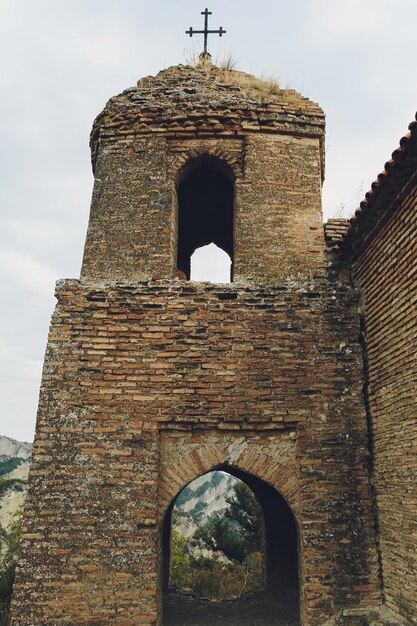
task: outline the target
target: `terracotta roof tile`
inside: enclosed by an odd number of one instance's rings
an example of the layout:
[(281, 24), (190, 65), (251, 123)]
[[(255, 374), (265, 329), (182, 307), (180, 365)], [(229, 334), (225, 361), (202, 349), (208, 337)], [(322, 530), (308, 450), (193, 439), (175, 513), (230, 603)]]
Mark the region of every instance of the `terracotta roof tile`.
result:
[(409, 132), (400, 139), (399, 146), (394, 151), (391, 158), (385, 163), (384, 170), (378, 174), (377, 179), (372, 183), (371, 188), (366, 194), (356, 211), (354, 216), (349, 220), (350, 224), (341, 240), (340, 244), (336, 245), (333, 249), (348, 253), (363, 234), (370, 230), (382, 213), (389, 208), (392, 200), (412, 173), (417, 170), (417, 112), (416, 118), (409, 126)]

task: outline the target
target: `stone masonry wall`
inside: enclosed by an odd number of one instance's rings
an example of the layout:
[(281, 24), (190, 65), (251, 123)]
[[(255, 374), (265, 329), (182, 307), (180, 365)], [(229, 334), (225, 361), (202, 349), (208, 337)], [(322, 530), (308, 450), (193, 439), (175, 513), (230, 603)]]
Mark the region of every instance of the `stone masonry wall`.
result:
[(404, 619), (406, 624), (417, 624), (417, 415), (416, 411), (417, 351), (416, 321), (417, 313), (417, 258), (416, 243), (417, 221), (417, 192), (414, 156), (414, 174), (404, 188), (397, 193), (390, 211), (368, 236), (364, 245), (359, 241), (353, 268), (353, 275), (363, 294), (364, 327), (367, 351), (367, 396), (369, 417), (372, 430), (373, 465), (375, 490), (378, 513), (382, 572), (386, 603), (400, 619)]
[[(32, 472), (10, 623), (21, 626), (74, 624), (155, 625), (160, 623), (160, 534), (164, 508), (184, 485), (220, 462), (238, 466), (261, 477), (283, 492), (298, 519), (301, 549), (302, 626), (322, 626), (339, 618), (351, 625), (379, 601), (378, 572), (368, 476), (367, 428), (362, 399), (362, 372), (356, 294), (340, 283), (288, 283), (273, 287), (153, 281), (116, 284), (73, 280), (60, 282), (44, 367)], [(237, 439), (257, 454), (229, 454)]]
[(100, 146), (96, 164), (96, 175), (82, 270), (82, 277), (105, 279), (175, 278), (177, 271), (177, 211), (176, 184), (183, 165), (197, 155), (211, 155), (228, 165), (235, 180), (234, 237), (234, 280), (249, 279), (258, 281), (264, 278), (280, 282), (284, 279), (314, 277), (323, 270), (323, 235), (321, 211), (321, 168), (319, 139), (248, 133), (243, 138), (220, 139), (189, 137), (185, 140), (161, 136), (119, 141)]
[[(363, 371), (356, 291), (327, 273), (321, 218), (320, 195), (324, 169), (324, 115), (319, 106), (291, 90), (284, 90), (248, 75), (201, 64), (196, 68), (176, 66), (144, 79), (109, 101), (94, 123), (91, 139), (95, 186), (80, 280), (60, 282), (45, 360), (27, 508), (22, 531), (21, 554), (12, 607), (12, 624), (154, 626), (161, 625), (161, 538), (164, 515), (180, 489), (196, 477), (221, 464), (260, 478), (281, 492), (294, 513), (298, 525), (302, 626), (356, 625), (381, 600), (373, 505), (370, 491), (367, 417), (363, 403)], [(193, 164), (215, 165), (234, 183), (234, 284), (220, 285), (177, 281), (177, 183)]]
[(319, 106), (292, 90), (278, 88), (242, 72), (222, 70), (208, 63), (193, 67), (176, 66), (160, 72), (157, 76), (142, 78), (135, 86), (112, 98), (94, 122), (91, 138), (92, 159), (95, 181), (81, 277), (102, 280), (133, 280), (151, 278), (175, 278), (177, 274), (177, 186), (182, 175), (195, 158), (214, 159), (234, 184), (233, 279), (278, 282), (293, 279), (315, 279), (323, 270), (323, 240), (321, 206), (321, 185), (324, 173), (324, 115)]

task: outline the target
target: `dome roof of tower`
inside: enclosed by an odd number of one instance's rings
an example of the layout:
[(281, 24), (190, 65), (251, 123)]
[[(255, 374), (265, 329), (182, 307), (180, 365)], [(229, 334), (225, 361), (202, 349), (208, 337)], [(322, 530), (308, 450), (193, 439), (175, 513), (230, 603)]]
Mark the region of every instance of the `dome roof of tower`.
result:
[[(318, 105), (291, 89), (282, 89), (275, 81), (259, 79), (244, 72), (222, 69), (206, 63), (195, 67), (179, 65), (161, 71), (156, 75), (143, 78), (133, 87), (110, 99), (94, 123), (90, 141), (93, 165), (96, 158), (99, 144), (107, 140), (112, 141), (142, 134), (164, 133), (172, 137), (189, 135), (200, 136), (238, 136), (250, 132), (272, 132), (319, 137), (323, 145), (324, 127), (324, 113)], [(322, 161), (324, 161), (324, 148), (322, 144)]]

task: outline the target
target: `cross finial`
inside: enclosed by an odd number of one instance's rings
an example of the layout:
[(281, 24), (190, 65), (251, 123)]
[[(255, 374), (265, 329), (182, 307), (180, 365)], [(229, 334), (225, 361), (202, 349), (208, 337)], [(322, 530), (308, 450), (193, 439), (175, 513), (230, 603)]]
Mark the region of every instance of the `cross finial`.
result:
[(217, 30), (208, 30), (208, 16), (213, 14), (206, 8), (201, 14), (205, 16), (204, 25), (204, 30), (195, 30), (191, 27), (186, 32), (191, 38), (195, 34), (204, 34), (204, 48), (203, 55), (204, 57), (208, 56), (207, 45), (208, 34), (219, 34), (220, 37), (227, 32), (221, 27)]

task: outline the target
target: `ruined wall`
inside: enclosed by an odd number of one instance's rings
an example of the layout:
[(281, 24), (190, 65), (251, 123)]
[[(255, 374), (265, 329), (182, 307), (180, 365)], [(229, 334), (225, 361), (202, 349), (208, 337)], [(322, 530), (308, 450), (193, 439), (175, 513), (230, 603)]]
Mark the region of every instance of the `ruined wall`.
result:
[(148, 137), (136, 142), (122, 142), (102, 147), (96, 163), (96, 176), (82, 270), (82, 277), (105, 279), (172, 278), (176, 276), (177, 242), (176, 222), (177, 212), (177, 197), (176, 184), (183, 165), (194, 155), (220, 155), (235, 177), (234, 224), (234, 279), (271, 280), (316, 276), (323, 268), (323, 236), (321, 218), (321, 180), (319, 143), (317, 139), (247, 133), (244, 139), (207, 139), (189, 138), (185, 141), (159, 137)]
[[(161, 623), (161, 538), (164, 513), (179, 490), (194, 478), (221, 464), (258, 476), (284, 495), (298, 520), (302, 626), (356, 625), (380, 599), (374, 520), (369, 487), (369, 458), (356, 292), (336, 279), (333, 267), (328, 271), (321, 222), (320, 195), (324, 164), (324, 115), (319, 106), (290, 90), (280, 90), (241, 72), (225, 72), (206, 65), (196, 68), (178, 66), (142, 80), (136, 86), (111, 99), (94, 124), (91, 140), (95, 184), (81, 280), (60, 282), (45, 361), (27, 509), (22, 530), (22, 549), (12, 608), (12, 624), (100, 624), (157, 626)], [(206, 164), (212, 158), (234, 181), (234, 283), (227, 285), (179, 282), (176, 276), (177, 214), (176, 186), (181, 172), (202, 155)]]
[(235, 211), (235, 242), (234, 275), (235, 279), (259, 281), (266, 280), (277, 282), (291, 279), (314, 278), (323, 273), (323, 234), (321, 204), (321, 178), (320, 145), (318, 139), (267, 135), (248, 135), (245, 140), (244, 177), (236, 182)]
[(326, 619), (360, 614), (379, 600), (377, 568), (368, 480), (366, 426), (361, 394), (361, 364), (355, 294), (339, 283), (292, 284), (266, 288), (236, 284), (227, 286), (169, 281), (103, 284), (65, 280), (58, 287), (58, 305), (53, 318), (44, 369), (28, 504), (22, 535), (22, 549), (12, 611), (12, 624), (158, 624), (160, 612), (160, 530), (164, 507), (184, 484), (218, 463), (218, 457), (202, 444), (194, 455), (199, 436), (208, 444), (222, 435), (223, 451), (237, 436), (257, 447), (255, 456), (230, 458), (225, 451), (221, 460), (257, 474), (284, 492), (297, 518), (302, 548), (301, 580), (303, 625), (322, 626)]
[(382, 572), (386, 602), (396, 615), (405, 619), (407, 624), (417, 624), (417, 425), (416, 414), (417, 347), (416, 336), (417, 271), (416, 234), (417, 230), (416, 151), (414, 146), (414, 156), (408, 155), (408, 182), (404, 185), (407, 170), (399, 165), (400, 173), (392, 175), (395, 180), (386, 185), (392, 187), (375, 199), (370, 210), (379, 219), (366, 235), (358, 239), (357, 249), (354, 249), (353, 275), (363, 294), (364, 329), (367, 353), (367, 400), (372, 437), (374, 482), (378, 514)]
[(94, 123), (91, 142), (95, 181), (81, 276), (101, 280), (159, 278), (174, 278), (177, 274), (177, 185), (184, 168), (194, 159), (202, 156), (217, 160), (234, 180), (234, 280), (277, 281), (315, 277), (323, 271), (323, 238), (321, 204), (321, 185), (324, 169), (324, 115), (319, 106), (293, 91), (276, 89), (274, 93), (265, 94), (266, 83), (241, 72), (223, 72), (214, 66), (197, 68), (177, 66), (161, 72), (156, 76), (140, 80), (136, 86), (111, 99)]

